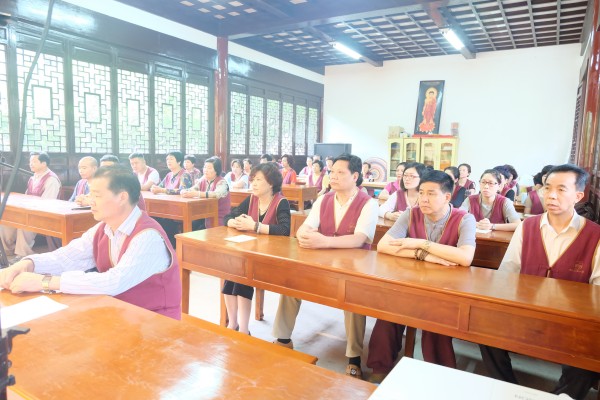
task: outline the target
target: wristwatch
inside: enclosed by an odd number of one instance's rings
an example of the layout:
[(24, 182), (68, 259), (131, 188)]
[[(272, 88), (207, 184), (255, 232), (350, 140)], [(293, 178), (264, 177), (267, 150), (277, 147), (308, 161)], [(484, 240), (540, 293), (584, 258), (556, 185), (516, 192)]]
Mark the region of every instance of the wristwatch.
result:
[(43, 278), (42, 279), (42, 293), (51, 294), (56, 292), (52, 290), (50, 290), (50, 284), (52, 277), (52, 275), (48, 274), (44, 274)]

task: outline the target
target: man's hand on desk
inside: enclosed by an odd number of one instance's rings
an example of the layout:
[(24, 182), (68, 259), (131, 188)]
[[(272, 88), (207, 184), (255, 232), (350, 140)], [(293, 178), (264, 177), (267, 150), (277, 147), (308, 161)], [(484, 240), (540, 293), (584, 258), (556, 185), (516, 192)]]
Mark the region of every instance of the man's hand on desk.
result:
[(150, 190), (153, 194), (166, 193), (166, 189), (159, 187), (161, 186), (153, 185), (150, 189)]
[(0, 286), (5, 289), (9, 289), (17, 276), (23, 273), (30, 272), (34, 270), (34, 264), (30, 259), (26, 259), (18, 262), (9, 267), (0, 270)]
[(312, 228), (306, 228), (303, 233), (297, 236), (298, 242), (300, 247), (314, 249), (321, 248), (325, 248), (329, 247), (327, 243), (328, 243), (329, 238), (318, 232), (318, 229)]
[(10, 290), (14, 293), (29, 292), (39, 292), (43, 290), (42, 281), (44, 275), (31, 272), (22, 272), (15, 277), (10, 286)]

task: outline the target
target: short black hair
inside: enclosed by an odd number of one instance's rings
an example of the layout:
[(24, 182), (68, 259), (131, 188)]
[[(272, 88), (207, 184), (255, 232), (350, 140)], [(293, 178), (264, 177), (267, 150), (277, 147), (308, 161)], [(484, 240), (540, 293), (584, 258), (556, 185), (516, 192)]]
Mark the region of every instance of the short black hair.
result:
[(134, 158), (138, 158), (146, 160), (143, 154), (138, 152), (134, 152), (129, 155), (128, 158), (130, 160)]
[(333, 165), (334, 164), (339, 161), (348, 161), (348, 167), (351, 173), (358, 173), (358, 178), (356, 182), (356, 187), (361, 186), (363, 181), (362, 170), (362, 161), (360, 157), (346, 153), (343, 153), (334, 159)]
[(184, 159), (183, 153), (180, 151), (174, 150), (167, 153), (166, 157), (171, 156), (173, 156), (176, 160), (181, 167)]
[(444, 193), (452, 193), (454, 189), (454, 182), (450, 176), (444, 172), (438, 170), (434, 170), (425, 174), (421, 179), (419, 183), (418, 190), (422, 184), (427, 182), (431, 182), (439, 184), (440, 190)]
[(496, 169), (486, 169), (482, 174), (480, 178), (480, 180), (482, 179), (485, 174), (491, 174), (497, 182), (496, 183), (500, 184), (501, 182), (501, 173)]
[(266, 153), (262, 155), (261, 155), (260, 159), (266, 159), (268, 161), (272, 161), (273, 159), (271, 155)]
[(444, 172), (449, 171), (451, 171), (453, 176), (454, 176), (454, 179), (459, 179), (460, 175), (458, 168), (453, 166), (449, 166), (444, 169)]
[(115, 164), (119, 164), (120, 162), (118, 157), (112, 154), (104, 154), (100, 159), (100, 163), (107, 161), (108, 162), (114, 162)]
[(589, 177), (589, 173), (583, 169), (576, 165), (572, 164), (563, 164), (555, 166), (548, 171), (547, 177), (554, 173), (558, 173), (571, 172), (576, 175), (576, 180), (575, 184), (578, 191), (582, 191), (584, 190)]
[(546, 175), (553, 167), (554, 169), (554, 165), (547, 165), (542, 168), (541, 173), (542, 175)]
[(195, 162), (197, 161), (195, 156), (191, 154), (189, 154), (184, 156), (184, 161), (187, 160), (188, 160), (193, 164), (197, 163)]
[(233, 164), (237, 163), (240, 168), (242, 167), (242, 162), (238, 159), (232, 159), (230, 163), (230, 166), (233, 166)]
[(512, 175), (513, 179), (517, 179), (518, 178), (518, 174), (516, 170), (512, 165), (507, 164), (503, 166), (506, 168), (507, 168), (511, 175)]
[(205, 160), (205, 163), (211, 163), (218, 177), (219, 176), (220, 176), (222, 172), (222, 162), (220, 158), (215, 156), (213, 156)]
[(277, 164), (273, 162), (266, 162), (268, 163), (258, 164), (252, 168), (249, 178), (252, 180), (258, 172), (261, 172), (264, 176), (267, 182), (272, 186), (272, 190), (273, 194), (280, 192), (283, 180), (283, 177), (281, 173)]
[(31, 152), (30, 154), (30, 158), (32, 156), (37, 156), (40, 163), (45, 163), (47, 167), (48, 166), (50, 165), (50, 159), (49, 155), (45, 152)]
[(284, 154), (282, 157), (282, 159), (285, 158), (287, 159), (287, 162), (290, 168), (293, 168), (294, 162), (293, 156), (289, 154)]
[(470, 175), (471, 171), (471, 166), (468, 164), (466, 163), (462, 163), (458, 165), (459, 170), (461, 168), (459, 167), (465, 166), (467, 169)]
[(507, 181), (510, 177), (510, 171), (504, 166), (497, 166), (493, 168), (493, 169), (497, 171), (502, 175), (504, 176)]
[(328, 160), (332, 160), (332, 162), (335, 158), (332, 156), (328, 156), (324, 159), (327, 161)]
[(131, 205), (135, 205), (139, 202), (141, 187), (138, 179), (136, 175), (131, 173), (129, 169), (119, 165), (110, 166), (100, 167), (95, 173), (94, 178), (107, 178), (109, 181), (108, 189), (116, 195), (124, 191), (128, 193), (129, 197), (129, 202)]
[(313, 160), (313, 165), (319, 165), (319, 169), (322, 170), (323, 170), (324, 166), (323, 162), (320, 160), (315, 160), (314, 162)]
[(401, 162), (397, 164), (396, 169), (401, 166), (405, 166), (404, 167), (406, 166), (407, 162)]
[[(425, 165), (421, 163), (415, 162), (409, 162), (405, 164), (405, 172), (410, 168), (414, 168), (419, 176), (421, 180), (427, 172), (427, 169)], [(400, 184), (402, 190), (406, 191), (407, 190), (404, 184), (404, 180), (402, 180)]]
[(245, 158), (241, 161), (246, 162), (250, 165), (252, 166), (253, 164), (252, 160), (249, 158)]

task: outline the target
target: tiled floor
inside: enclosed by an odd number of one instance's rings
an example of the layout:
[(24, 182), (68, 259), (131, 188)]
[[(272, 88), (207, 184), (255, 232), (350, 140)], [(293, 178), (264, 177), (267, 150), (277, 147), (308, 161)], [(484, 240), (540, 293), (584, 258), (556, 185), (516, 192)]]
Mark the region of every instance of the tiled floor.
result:
[[(310, 302), (303, 302), (293, 336), (294, 345), (297, 350), (319, 357), (318, 365), (342, 373), (344, 372), (347, 361), (344, 355), (345, 349), (345, 337), (342, 311)], [(190, 314), (215, 323), (219, 322), (219, 279), (192, 272), (191, 283)], [(513, 355), (513, 364), (519, 380), (523, 385), (542, 390), (551, 391), (560, 373), (559, 365), (521, 356)], [(264, 321), (254, 321), (253, 315), (249, 326), (253, 336), (270, 341), (274, 340), (271, 333), (272, 325), (280, 295), (270, 292), (265, 293)], [(477, 346), (471, 343), (455, 339), (454, 344), (459, 369), (484, 375), (485, 373)], [(369, 371), (366, 367), (367, 348), (374, 319), (367, 317), (367, 333), (365, 339), (365, 350), (363, 354), (363, 374), (367, 376)], [(422, 359), (418, 337), (414, 357)], [(596, 400), (596, 391), (592, 389), (585, 400)]]

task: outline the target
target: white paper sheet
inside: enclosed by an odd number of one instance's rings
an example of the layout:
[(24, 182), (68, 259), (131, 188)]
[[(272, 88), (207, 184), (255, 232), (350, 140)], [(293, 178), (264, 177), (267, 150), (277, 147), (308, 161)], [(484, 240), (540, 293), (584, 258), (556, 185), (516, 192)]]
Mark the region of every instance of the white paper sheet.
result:
[(488, 229), (489, 230), (477, 229), (476, 228), (476, 233), (480, 233), (484, 234), (492, 232), (492, 230)]
[(67, 308), (68, 306), (53, 300), (46, 296), (40, 296), (14, 305), (3, 307), (0, 310), (1, 324), (3, 329), (22, 324), (27, 322), (56, 312)]
[(225, 238), (225, 240), (237, 243), (240, 243), (252, 240), (256, 240), (256, 237), (247, 235), (239, 235), (237, 236)]

